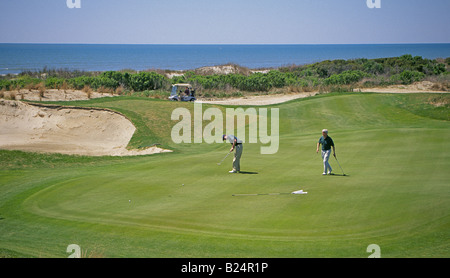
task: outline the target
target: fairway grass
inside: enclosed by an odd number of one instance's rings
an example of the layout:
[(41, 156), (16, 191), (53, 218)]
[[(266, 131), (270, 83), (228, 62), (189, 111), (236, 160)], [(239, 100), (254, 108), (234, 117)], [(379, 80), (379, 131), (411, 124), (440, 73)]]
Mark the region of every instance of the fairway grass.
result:
[[(170, 138), (170, 130), (175, 123), (170, 120), (171, 111), (180, 104), (192, 110), (192, 105), (135, 98), (115, 98), (74, 103), (80, 106), (92, 106), (112, 109), (124, 113), (139, 129), (129, 144), (134, 147), (157, 142), (176, 151), (171, 153), (137, 157), (117, 158), (107, 157), (93, 158), (72, 156), (0, 151), (0, 257), (67, 257), (66, 249), (69, 244), (79, 244), (85, 257), (228, 257), (232, 258), (265, 257), (368, 257), (367, 245), (379, 244), (382, 257), (448, 257), (450, 253), (450, 194), (449, 185), (450, 153), (447, 141), (450, 134), (449, 109), (427, 104), (431, 95), (357, 94), (321, 95), (268, 107), (280, 109), (280, 149), (275, 155), (260, 155), (260, 144), (245, 144), (241, 165), (244, 174), (230, 174), (232, 156), (228, 157), (221, 166), (217, 165), (229, 149), (229, 144), (174, 144)], [(328, 128), (336, 146), (336, 154), (347, 176), (343, 175), (334, 157), (329, 160), (336, 176), (322, 176), (322, 158), (314, 151), (322, 128)], [(233, 196), (239, 194), (289, 193), (301, 189), (309, 193), (304, 195), (283, 194), (279, 195)]]

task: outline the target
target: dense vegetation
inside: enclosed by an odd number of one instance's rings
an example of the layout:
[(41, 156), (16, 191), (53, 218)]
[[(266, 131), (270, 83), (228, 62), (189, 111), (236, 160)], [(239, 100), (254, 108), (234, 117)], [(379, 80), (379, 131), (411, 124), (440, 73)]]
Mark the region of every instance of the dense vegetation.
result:
[(122, 71), (109, 71), (100, 73), (60, 70), (49, 70), (45, 68), (39, 72), (24, 72), (16, 76), (7, 75), (0, 79), (0, 90), (17, 90), (24, 89), (45, 91), (47, 89), (74, 89), (78, 90), (122, 93), (131, 92), (147, 92), (157, 90), (167, 93), (170, 89), (171, 84), (180, 83), (192, 83), (199, 93), (207, 96), (210, 91), (232, 92), (267, 92), (277, 90), (302, 91), (320, 90), (325, 91), (338, 91), (347, 90), (354, 86), (370, 87), (375, 86), (384, 86), (398, 84), (410, 84), (414, 82), (425, 80), (432, 80), (439, 84), (438, 90), (448, 90), (450, 82), (449, 69), (450, 58), (445, 59), (425, 59), (419, 56), (404, 55), (400, 57), (372, 59), (329, 60), (307, 65), (283, 67), (261, 72), (253, 72), (247, 69), (230, 74), (207, 74), (194, 70), (185, 72), (180, 76), (175, 76), (169, 80), (164, 74), (153, 71), (136, 72)]

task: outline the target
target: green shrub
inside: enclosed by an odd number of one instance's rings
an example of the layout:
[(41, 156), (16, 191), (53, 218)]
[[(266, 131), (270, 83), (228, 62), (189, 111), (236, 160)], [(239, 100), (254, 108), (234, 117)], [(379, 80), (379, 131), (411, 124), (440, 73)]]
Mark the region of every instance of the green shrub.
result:
[(285, 86), (286, 86), (286, 75), (277, 70), (271, 70), (273, 71), (269, 71), (269, 72), (267, 75), (268, 78), (270, 83), (270, 87), (275, 88), (281, 88)]
[(369, 60), (363, 64), (363, 68), (364, 72), (371, 74), (383, 74), (384, 72), (384, 67), (380, 64), (372, 60)]
[(250, 75), (249, 75), (247, 79), (246, 79), (243, 87), (242, 90), (249, 91), (268, 91), (271, 87), (270, 80), (267, 75), (268, 74), (259, 73), (255, 73)]
[(320, 78), (325, 78), (329, 77), (329, 74), (327, 69), (323, 67), (319, 67), (321, 68), (316, 69), (316, 71)]
[(123, 73), (115, 71), (106, 71), (108, 72), (104, 72), (99, 76), (104, 77), (113, 80), (116, 82), (117, 82), (118, 86), (121, 86), (125, 88), (128, 88), (132, 74), (131, 74), (127, 72)]
[(10, 90), (11, 82), (10, 80), (4, 79), (0, 79), (0, 90)]
[(394, 75), (391, 77), (391, 81), (396, 82), (400, 82), (405, 85), (420, 81), (425, 77), (425, 74), (421, 72), (415, 71), (406, 70), (399, 74)]
[(433, 68), (433, 74), (438, 75), (439, 75), (446, 72), (446, 66), (444, 64), (440, 63), (436, 65)]
[(91, 87), (91, 83), (92, 84), (95, 77), (85, 76), (79, 76), (81, 77), (77, 77), (69, 79), (67, 82), (71, 88), (78, 90), (82, 90), (85, 86), (87, 86)]
[(93, 89), (97, 89), (102, 87), (105, 88), (114, 89), (114, 90), (120, 85), (119, 82), (113, 79), (103, 76), (99, 76), (92, 79), (92, 83), (90, 85)]
[(10, 80), (9, 89), (8, 87), (9, 90), (18, 89), (22, 89), (28, 86), (34, 86), (42, 82), (43, 81), (37, 78), (33, 78), (28, 76), (21, 76), (17, 78)]
[(187, 82), (184, 75), (180, 75), (182, 76), (174, 76), (171, 80), (172, 84), (182, 83), (186, 83)]
[(324, 80), (324, 84), (327, 85), (350, 85), (348, 84), (359, 82), (361, 79), (367, 75), (364, 72), (357, 70), (353, 71), (346, 71), (340, 74), (335, 74)]
[(142, 72), (140, 73), (131, 75), (129, 82), (129, 87), (135, 91), (153, 90), (164, 89), (168, 89), (168, 87), (170, 83), (168, 79), (162, 75), (158, 74), (154, 72)]
[(57, 89), (63, 86), (65, 80), (64, 78), (50, 77), (51, 78), (47, 78), (44, 83), (45, 87), (51, 89)]

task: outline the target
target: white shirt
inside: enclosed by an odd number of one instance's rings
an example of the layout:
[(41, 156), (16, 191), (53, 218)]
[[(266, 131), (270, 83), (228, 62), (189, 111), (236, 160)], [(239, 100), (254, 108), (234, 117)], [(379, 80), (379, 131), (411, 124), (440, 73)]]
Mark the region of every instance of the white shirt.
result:
[(227, 135), (227, 140), (232, 144), (233, 144), (235, 139), (236, 139), (237, 142), (235, 143), (240, 144), (244, 143), (242, 141), (242, 140), (239, 139), (233, 135)]

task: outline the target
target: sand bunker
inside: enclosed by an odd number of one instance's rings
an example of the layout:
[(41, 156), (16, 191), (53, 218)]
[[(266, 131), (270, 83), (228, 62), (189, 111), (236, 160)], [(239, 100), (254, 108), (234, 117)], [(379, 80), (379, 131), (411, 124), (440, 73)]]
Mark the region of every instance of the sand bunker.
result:
[(127, 150), (127, 146), (136, 129), (128, 119), (119, 113), (103, 109), (89, 109), (74, 107), (29, 104), (18, 101), (0, 100), (0, 149), (17, 150), (96, 156), (122, 156), (154, 154), (169, 151), (157, 147), (153, 147), (141, 150)]

